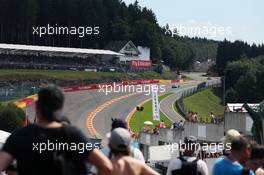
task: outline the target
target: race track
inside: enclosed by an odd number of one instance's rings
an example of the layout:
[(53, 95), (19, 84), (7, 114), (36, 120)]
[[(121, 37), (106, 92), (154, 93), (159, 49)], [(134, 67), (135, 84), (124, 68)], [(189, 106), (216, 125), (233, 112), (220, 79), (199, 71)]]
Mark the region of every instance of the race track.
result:
[[(66, 99), (63, 114), (69, 118), (72, 124), (72, 125), (76, 126), (82, 130), (88, 137), (96, 137), (90, 133), (87, 127), (87, 118), (90, 113), (94, 111), (100, 106), (109, 101), (118, 97), (121, 97), (129, 93), (111, 93), (106, 95), (98, 90), (90, 90), (88, 91), (83, 91), (67, 92), (65, 93)], [(146, 95), (137, 93), (130, 96), (109, 104), (103, 109), (100, 112), (96, 113), (95, 117), (93, 121), (93, 125), (96, 130), (98, 134), (95, 136), (98, 138), (105, 138), (106, 133), (110, 131), (111, 125), (111, 118), (120, 118), (125, 119), (128, 115), (138, 104), (152, 97)], [(30, 105), (32, 106), (27, 107), (27, 112), (30, 120), (33, 121), (35, 116), (35, 105)], [(172, 99), (166, 103), (171, 103)], [(201, 79), (197, 80), (201, 82)]]

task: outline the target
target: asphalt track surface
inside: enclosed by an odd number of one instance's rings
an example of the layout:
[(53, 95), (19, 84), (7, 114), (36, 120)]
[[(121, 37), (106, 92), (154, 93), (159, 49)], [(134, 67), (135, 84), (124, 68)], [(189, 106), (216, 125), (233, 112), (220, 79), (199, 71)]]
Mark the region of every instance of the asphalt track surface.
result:
[(160, 110), (169, 118), (173, 121), (176, 121), (185, 120), (182, 116), (175, 111), (173, 107), (174, 103), (180, 98), (180, 94), (179, 93), (175, 93), (175, 94), (170, 95), (163, 99), (160, 103)]
[[(120, 118), (125, 119), (132, 110), (140, 103), (152, 97), (141, 93), (137, 93), (130, 96), (114, 102), (103, 108), (100, 112), (96, 113), (95, 117), (93, 121), (93, 125), (96, 131), (99, 134), (93, 135), (89, 132), (87, 125), (87, 118), (89, 114), (95, 111), (98, 107), (111, 100), (129, 94), (127, 93), (111, 93), (107, 95), (103, 92), (99, 92), (99, 90), (90, 90), (86, 91), (65, 92), (65, 103), (63, 113), (63, 115), (67, 116), (73, 125), (81, 129), (88, 137), (97, 138), (105, 138), (107, 132), (109, 132), (111, 127), (111, 118)], [(35, 106), (34, 104), (26, 108), (30, 120), (33, 121), (35, 116)], [(168, 102), (169, 107), (169, 103), (171, 103), (176, 99), (173, 99)], [(200, 76), (195, 73), (195, 79)], [(168, 111), (166, 108), (164, 110)], [(201, 81), (199, 77), (199, 81)]]
[[(88, 137), (92, 137), (92, 136), (88, 131), (86, 123), (87, 118), (88, 114), (107, 101), (108, 101), (119, 96), (125, 95), (121, 93), (113, 93), (106, 95), (104, 93), (100, 92), (97, 90), (87, 90), (89, 91), (84, 91), (66, 92), (65, 95), (65, 103), (63, 111), (63, 115), (67, 117), (71, 122), (72, 125), (76, 126), (82, 130)], [(27, 111), (30, 121), (34, 121), (35, 113), (35, 106), (34, 104), (28, 107), (27, 106)], [(99, 126), (99, 132), (101, 127), (102, 128), (106, 127), (106, 125), (110, 125), (110, 121), (109, 123), (100, 123)], [(105, 118), (110, 118), (110, 115), (106, 115)]]
[[(65, 103), (63, 111), (63, 115), (67, 117), (71, 122), (72, 125), (76, 126), (82, 130), (88, 137), (97, 138), (104, 138), (107, 132), (109, 132), (111, 127), (111, 118), (120, 118), (125, 119), (132, 110), (141, 102), (145, 100), (150, 98), (150, 95), (146, 95), (143, 93), (136, 93), (126, 98), (124, 98), (111, 104), (98, 113), (96, 115), (93, 121), (93, 125), (99, 135), (94, 136), (89, 132), (86, 121), (89, 114), (94, 111), (100, 106), (109, 101), (116, 98), (124, 96), (132, 93), (112, 93), (106, 94), (97, 90), (89, 90), (85, 91), (65, 92)], [(27, 113), (30, 121), (34, 121), (35, 115), (35, 104), (34, 104), (26, 108)]]

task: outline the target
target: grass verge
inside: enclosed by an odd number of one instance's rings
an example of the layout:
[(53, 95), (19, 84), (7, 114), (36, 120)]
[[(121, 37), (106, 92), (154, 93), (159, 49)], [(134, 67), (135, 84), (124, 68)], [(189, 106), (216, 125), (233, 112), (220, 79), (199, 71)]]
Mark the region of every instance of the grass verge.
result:
[(193, 80), (193, 79), (185, 75), (182, 75), (182, 78), (184, 81), (188, 81)]
[(206, 120), (210, 120), (210, 114), (212, 111), (215, 115), (216, 116), (220, 118), (223, 117), (224, 111), (224, 106), (222, 105), (221, 92), (221, 88), (210, 88), (197, 93), (191, 96), (187, 97), (183, 99), (183, 102), (186, 108), (190, 110), (190, 111), (197, 112), (200, 119)]
[[(144, 122), (147, 121), (152, 121), (154, 123), (153, 128), (159, 122), (157, 121), (153, 121), (152, 112), (152, 102), (153, 101), (149, 100), (142, 106), (144, 106), (144, 110), (142, 112), (136, 111), (131, 119), (130, 123), (130, 127), (133, 132), (139, 132), (142, 127), (144, 126)], [(162, 120), (167, 124), (165, 125), (170, 126), (172, 123), (170, 119), (165, 116), (161, 111), (160, 114), (161, 120)], [(166, 94), (164, 94), (159, 96), (159, 102), (163, 99), (172, 94), (170, 93)]]
[(89, 72), (81, 71), (59, 70), (44, 70), (24, 69), (0, 69), (0, 78), (9, 78), (16, 77), (16, 78), (20, 77), (25, 79), (34, 77), (38, 78), (40, 77), (45, 78), (66, 79), (85, 79), (87, 80), (92, 79), (90, 80), (99, 79), (113, 79), (124, 80), (143, 79), (175, 79), (176, 75), (172, 72), (167, 72), (163, 74), (159, 74), (159, 73), (153, 71), (149, 71), (136, 73), (131, 73), (109, 72)]

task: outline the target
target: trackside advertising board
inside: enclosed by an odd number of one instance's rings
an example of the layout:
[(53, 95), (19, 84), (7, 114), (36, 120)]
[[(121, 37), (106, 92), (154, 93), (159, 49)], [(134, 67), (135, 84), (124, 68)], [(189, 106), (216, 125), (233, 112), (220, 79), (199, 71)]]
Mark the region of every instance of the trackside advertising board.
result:
[(152, 94), (152, 106), (153, 116), (153, 120), (160, 121), (160, 112), (159, 108), (158, 93), (158, 85), (153, 85), (151, 86)]
[(151, 60), (131, 60), (131, 67), (134, 68), (148, 68), (152, 66), (152, 64)]

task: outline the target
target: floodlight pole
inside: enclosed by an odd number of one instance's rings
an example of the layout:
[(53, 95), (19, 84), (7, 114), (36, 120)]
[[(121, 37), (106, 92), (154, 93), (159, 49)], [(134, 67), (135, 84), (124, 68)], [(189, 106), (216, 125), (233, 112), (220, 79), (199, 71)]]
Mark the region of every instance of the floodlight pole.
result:
[(226, 78), (226, 73), (224, 70), (223, 83), (222, 81), (223, 85), (223, 98), (224, 112), (223, 121), (224, 119), (223, 123), (224, 127), (224, 133), (225, 131), (225, 118), (226, 106), (226, 102), (225, 100), (226, 96), (225, 95), (226, 91), (225, 93), (226, 89), (225, 85), (226, 83), (225, 84)]

